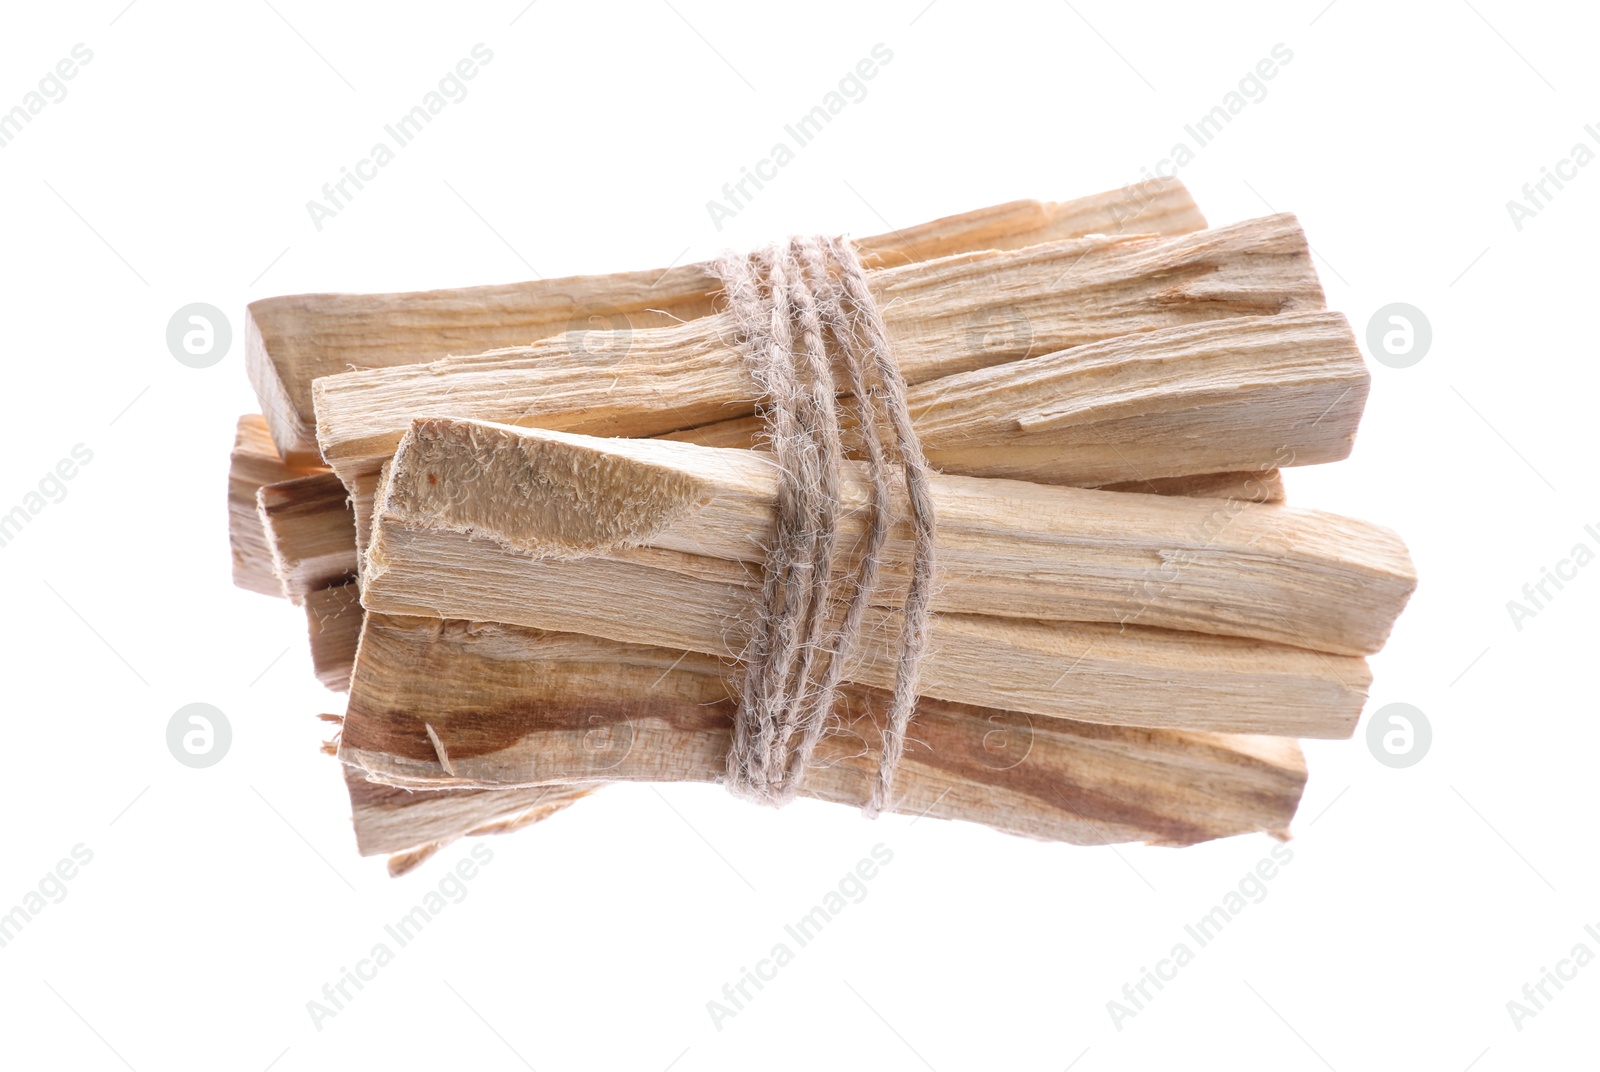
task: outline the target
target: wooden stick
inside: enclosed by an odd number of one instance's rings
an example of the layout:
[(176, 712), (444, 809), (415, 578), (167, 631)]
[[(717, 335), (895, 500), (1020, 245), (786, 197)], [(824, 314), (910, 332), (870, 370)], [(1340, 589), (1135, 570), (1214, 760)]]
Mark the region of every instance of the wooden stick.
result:
[[(910, 389), (907, 401), (928, 460), (946, 473), (1091, 487), (1233, 471), (1260, 472), (1275, 466), (1322, 464), (1348, 457), (1371, 383), (1349, 323), (1337, 312), (1309, 312), (1218, 320), (1119, 337), (925, 382)], [(661, 436), (711, 446), (751, 448), (760, 444), (764, 426), (754, 415)]]
[[(353, 583), (337, 583), (304, 594), (314, 671), (323, 685), (336, 691), (347, 691), (364, 610), (359, 605), (359, 588)], [(1243, 472), (1139, 481), (1111, 489), (1210, 499), (1235, 499), (1258, 502), (1283, 502), (1284, 491), (1280, 474), (1275, 469), (1262, 473)], [(346, 573), (358, 559), (351, 510), (341, 491), (338, 501), (320, 494), (313, 496), (323, 515), (319, 521), (307, 516), (302, 519), (310, 531), (319, 532), (342, 526), (349, 532), (340, 560)], [(269, 486), (278, 495), (289, 495), (303, 511), (311, 505), (293, 498), (291, 488), (319, 489), (324, 486), (291, 481)], [(320, 479), (338, 481), (329, 473)], [(281, 531), (275, 535), (280, 542), (286, 537)], [(256, 556), (265, 555), (265, 546)]]
[[(347, 769), (356, 834), (363, 854), (392, 853), (388, 866), (392, 875), (403, 874), (458, 837), (504, 832), (538, 820), (572, 803), (565, 786), (501, 789), (448, 788), (435, 790), (399, 789), (370, 782), (355, 767)], [(1275, 469), (1265, 474), (1241, 473), (1155, 482), (1158, 488), (1141, 485), (1140, 490), (1204, 496), (1282, 498), (1282, 484)], [(357, 640), (353, 634), (341, 648), (346, 660), (337, 670), (345, 685), (326, 684), (340, 688), (347, 686)], [(342, 632), (349, 623), (358, 626), (364, 615), (358, 605), (350, 604), (351, 615), (332, 618)], [(1094, 814), (1101, 797), (1080, 797), (1077, 804)], [(321, 675), (324, 652), (313, 632), (313, 656)], [(379, 630), (406, 620), (379, 616)], [(985, 736), (985, 743), (1008, 743), (1007, 734)], [(1289, 778), (1304, 778), (1298, 765), (1286, 766)], [(571, 791), (574, 799), (592, 790), (582, 784)], [(1229, 738), (1206, 736), (1207, 742), (1225, 742)], [(318, 599), (314, 595), (307, 608), (310, 615)], [(1263, 826), (1272, 826), (1275, 819), (1256, 820)], [(422, 633), (436, 643), (440, 634)], [(332, 592), (354, 592), (352, 585)], [(1204, 754), (1211, 754), (1214, 746), (1208, 743)], [(1194, 769), (1185, 764), (1180, 775)], [(459, 622), (445, 628), (464, 628)], [(1235, 744), (1249, 739), (1231, 738)], [(1162, 730), (1152, 736), (1167, 737)]]
[(257, 509), (283, 593), (295, 604), (303, 603), (311, 593), (354, 579), (358, 566), (355, 520), (344, 484), (332, 473), (325, 472), (262, 486), (256, 494)]
[[(525, 343), (564, 332), (583, 334), (602, 326), (630, 330), (665, 325), (710, 314), (718, 284), (705, 263), (658, 270), (404, 294), (345, 295), (313, 294), (266, 298), (248, 306), (245, 363), (282, 454), (299, 464), (319, 461), (311, 392), (314, 379), (356, 368), (391, 367)], [(1204, 229), (1206, 222), (1178, 180), (1156, 180), (1064, 203), (1017, 201), (858, 241), (869, 267), (900, 264), (984, 249), (1006, 249), (1092, 234), (1180, 234)]]
[[(344, 586), (359, 564), (352, 511), (342, 484), (328, 471), (257, 487), (258, 508), (263, 495), (269, 499), (268, 516), (249, 526), (242, 512), (230, 520), (237, 575), (268, 595), (288, 595), (306, 606), (313, 664), (318, 680), (334, 691), (347, 691), (362, 616), (357, 588)], [(1263, 473), (1239, 472), (1132, 482), (1114, 489), (1203, 498), (1282, 502), (1284, 494), (1281, 478), (1276, 469)], [(284, 569), (296, 575), (292, 562), (325, 563), (325, 568), (291, 582), (277, 580), (278, 587), (269, 591), (268, 575)], [(292, 525), (275, 523), (281, 511), (293, 515)], [(240, 493), (255, 485), (253, 479), (240, 483)], [(331, 535), (336, 531), (345, 534), (336, 545)], [(272, 449), (264, 438), (256, 443)], [(258, 417), (255, 426), (265, 432)], [(265, 535), (257, 536), (264, 522)]]
[[(938, 525), (939, 588), (933, 599), (935, 611), (1013, 618), (1133, 624), (1260, 639), (1349, 656), (1378, 651), (1416, 583), (1408, 555), (1398, 537), (1386, 529), (1312, 510), (935, 475), (930, 488)], [(764, 560), (776, 523), (780, 473), (769, 455), (660, 440), (605, 439), (472, 421), (418, 419), (395, 455), (381, 511), (382, 525), (441, 529), (484, 537), (537, 559), (604, 561), (688, 570), (707, 581), (723, 573), (743, 597)], [(861, 463), (846, 463), (841, 480), (841, 573), (855, 571), (854, 549), (865, 536), (872, 487)], [(909, 572), (909, 532), (891, 532), (877, 602), (896, 608)]]
[[(924, 695), (980, 706), (1109, 724), (1331, 738), (1349, 737), (1359, 717), (1371, 677), (1364, 660), (1257, 641), (1142, 627), (944, 614), (934, 617), (932, 647), (920, 675)], [(659, 566), (610, 559), (534, 560), (488, 540), (379, 518), (363, 581), (363, 599), (368, 611), (470, 621), (496, 621), (735, 658), (742, 649), (759, 584), (735, 563), (654, 550)], [(861, 684), (885, 688), (893, 683), (892, 647), (881, 642), (861, 647), (846, 674)], [(897, 615), (877, 608), (866, 613), (864, 636), (897, 637)]]
[[(1269, 317), (1244, 317), (1132, 335), (924, 383), (911, 390), (912, 417), (920, 432), (925, 420), (935, 442), (927, 454), (946, 472), (1080, 486), (1206, 497), (1282, 501), (1282, 485), (1271, 471), (1278, 464), (1323, 464), (1349, 455), (1370, 380), (1348, 325), (1338, 313), (1306, 313)], [(764, 448), (761, 422), (753, 416), (669, 433), (658, 438), (714, 446)], [(365, 547), (377, 474), (372, 469), (348, 476), (357, 522), (358, 546)], [(540, 425), (570, 424), (568, 414), (545, 414)], [(1025, 438), (1014, 431), (1023, 420), (1031, 430)], [(1116, 391), (1105, 390), (1105, 379), (1119, 380)]]
[[(363, 612), (359, 605), (358, 590), (353, 584), (347, 587), (340, 585), (307, 594), (306, 606), (310, 627), (313, 664), (320, 681), (335, 691), (347, 691)], [(1284, 501), (1284, 489), (1279, 471), (1273, 468), (1263, 473), (1239, 472), (1136, 481), (1103, 489), (1189, 497), (1274, 503)], [(342, 498), (336, 503), (319, 499), (328, 516), (318, 525), (350, 524), (350, 506)], [(344, 562), (359, 560), (352, 526)]]
[[(432, 790), (400, 789), (369, 782), (358, 768), (346, 767), (358, 842), (363, 854), (392, 853), (388, 870), (396, 877), (419, 865), (445, 845), (459, 837), (504, 833), (544, 818), (593, 790), (580, 784), (568, 799), (563, 786), (499, 789), (460, 788)], [(340, 602), (333, 613), (324, 612), (325, 627), (315, 618), (312, 623), (312, 656), (319, 676), (328, 687), (348, 691), (359, 634), (365, 615), (355, 596), (355, 584), (313, 593), (307, 604), (308, 618), (318, 609), (319, 600), (335, 594), (349, 595), (349, 603)], [(1235, 473), (1140, 483), (1136, 490), (1152, 493), (1281, 502), (1284, 490), (1276, 469), (1264, 474)], [(383, 618), (379, 629), (405, 619)]]
[[(347, 691), (363, 614), (356, 585), (352, 584), (310, 594), (307, 599), (307, 614), (311, 621), (311, 643), (313, 662), (318, 677), (326, 686), (337, 691)], [(1217, 499), (1233, 499), (1256, 502), (1283, 502), (1284, 491), (1280, 474), (1274, 469), (1264, 473), (1238, 472), (1132, 482), (1108, 489)], [(353, 540), (349, 554), (356, 555)]]
[(323, 685), (333, 691), (347, 691), (364, 615), (358, 586), (353, 580), (309, 592), (304, 601), (314, 673)]
[[(1120, 336), (1233, 317), (1322, 310), (1323, 300), (1303, 235), (1292, 217), (1278, 216), (1179, 238), (1082, 239), (1005, 252), (985, 252), (868, 273), (905, 377), (913, 384)], [(457, 416), (611, 436), (651, 436), (753, 413), (756, 393), (734, 342), (732, 321), (719, 313), (673, 327), (633, 331), (626, 352), (608, 365), (564, 336), (468, 358), (323, 377), (313, 385), (322, 453), (353, 492), (389, 457), (415, 416)], [(1125, 472), (1100, 483), (1182, 473)], [(1010, 319), (1010, 330), (981, 329), (996, 320)]]
[[(353, 582), (333, 584), (304, 594), (313, 666), (319, 681), (334, 691), (347, 691), (364, 610), (359, 606), (359, 589)], [(1180, 496), (1260, 502), (1283, 502), (1285, 489), (1276, 469), (1261, 473), (1243, 472), (1139, 481), (1111, 489)], [(321, 495), (314, 496), (323, 516), (320, 520), (302, 519), (311, 531), (324, 531), (341, 525), (349, 531), (341, 559), (345, 573), (358, 559), (351, 510), (342, 493), (337, 501)], [(269, 486), (277, 494), (291, 494), (291, 487), (310, 488), (294, 480)], [(296, 501), (301, 509), (309, 509), (309, 503)], [(338, 481), (329, 474), (323, 474), (322, 479)], [(285, 536), (280, 532), (275, 535), (280, 542)], [(267, 549), (256, 552), (259, 559)]]
[(257, 491), (264, 485), (301, 477), (313, 471), (327, 472), (319, 466), (315, 470), (286, 464), (277, 452), (263, 416), (252, 414), (240, 416), (236, 428), (236, 436), (230, 459), (228, 507), (233, 580), (236, 586), (265, 595), (282, 596), (284, 592), (274, 569), (271, 551), (256, 510)]
[[(341, 737), (340, 757), (384, 780), (415, 786), (508, 786), (592, 780), (714, 781), (723, 775), (731, 730), (730, 667), (706, 656), (482, 623), (445, 622), (370, 614)], [(1295, 741), (1120, 728), (1027, 717), (924, 699), (917, 708), (892, 810), (980, 822), (1015, 834), (1085, 844), (1138, 840), (1181, 845), (1260, 829), (1285, 837), (1306, 776)], [(852, 689), (840, 706), (838, 731), (826, 737), (802, 793), (857, 807), (865, 801), (876, 766), (879, 736), (872, 713), (886, 698), (870, 690)]]

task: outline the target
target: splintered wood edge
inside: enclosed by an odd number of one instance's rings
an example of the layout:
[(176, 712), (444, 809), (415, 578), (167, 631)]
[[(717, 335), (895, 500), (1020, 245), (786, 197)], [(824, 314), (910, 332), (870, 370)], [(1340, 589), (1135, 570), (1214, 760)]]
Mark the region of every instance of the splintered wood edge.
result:
[[(246, 309), (246, 367), (281, 453), (294, 462), (319, 458), (311, 385), (317, 377), (353, 367), (421, 363), (454, 353), (482, 351), (540, 338), (586, 323), (590, 312), (633, 328), (668, 323), (709, 312), (718, 283), (703, 263), (658, 270), (433, 291), (361, 295), (299, 294), (257, 300)], [(894, 232), (858, 240), (866, 265), (876, 267), (926, 260), (975, 249), (1003, 249), (1091, 234), (1180, 234), (1203, 230), (1207, 223), (1186, 188), (1178, 179), (1154, 179), (1064, 202), (1020, 201), (949, 216)], [(360, 322), (364, 353), (347, 352), (336, 338), (342, 325)], [(414, 326), (424, 316), (433, 315), (440, 325)]]

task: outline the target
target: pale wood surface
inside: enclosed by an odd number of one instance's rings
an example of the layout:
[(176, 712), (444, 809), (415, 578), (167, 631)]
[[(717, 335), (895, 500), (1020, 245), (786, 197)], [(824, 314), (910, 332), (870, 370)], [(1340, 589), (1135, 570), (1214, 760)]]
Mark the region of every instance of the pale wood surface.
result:
[[(921, 678), (924, 695), (1039, 715), (1115, 724), (1331, 738), (1349, 737), (1360, 714), (1371, 678), (1365, 660), (1257, 641), (1144, 627), (945, 614), (935, 616)], [(659, 565), (611, 559), (539, 560), (505, 549), (494, 541), (380, 518), (363, 579), (363, 601), (369, 611), (475, 621), (495, 621), (701, 652), (733, 660), (742, 649), (760, 585), (737, 564), (667, 551), (649, 551)], [(847, 666), (848, 678), (877, 688), (893, 685), (892, 644), (862, 645)], [(897, 614), (872, 608), (863, 625), (864, 636), (892, 638), (898, 634)]]
[[(1124, 336), (924, 382), (910, 388), (908, 406), (928, 460), (945, 473), (1009, 478), (1086, 487), (1224, 472), (1259, 471), (1278, 466), (1322, 464), (1349, 456), (1371, 381), (1351, 329), (1341, 313), (1309, 312), (1267, 317), (1238, 317)], [(722, 447), (759, 448), (765, 432), (761, 419), (751, 416), (669, 433), (662, 438)]]
[[(1406, 547), (1387, 529), (1315, 510), (1123, 492), (1111, 492), (935, 474), (930, 489), (938, 522), (936, 611), (1015, 618), (1132, 624), (1259, 639), (1347, 655), (1378, 651), (1416, 583)], [(593, 559), (691, 570), (708, 581), (723, 571), (742, 592), (757, 579), (776, 525), (780, 472), (768, 454), (659, 440), (607, 439), (472, 421), (419, 419), (396, 452), (380, 511), (385, 524), (444, 529), (484, 537), (538, 559), (572, 560), (580, 569)], [(854, 572), (870, 509), (871, 489), (861, 463), (846, 463), (841, 476), (840, 574)], [(899, 606), (909, 571), (909, 529), (893, 530), (883, 558), (884, 589), (874, 598), (881, 606)], [(892, 636), (866, 640), (894, 648)], [(653, 551), (679, 552), (668, 560)]]
[[(263, 299), (249, 305), (245, 331), (247, 369), (282, 453), (298, 463), (318, 460), (311, 386), (316, 378), (353, 369), (391, 367), (526, 343), (564, 332), (582, 337), (592, 329), (645, 329), (711, 313), (718, 285), (707, 264), (699, 263), (658, 270), (411, 293), (371, 294), (304, 294)], [(876, 268), (985, 249), (1006, 249), (1092, 234), (1182, 234), (1205, 228), (1205, 220), (1178, 180), (1156, 180), (1066, 202), (1017, 201), (858, 240), (865, 262)]]
[[(358, 587), (334, 581), (330, 586), (304, 592), (301, 600), (306, 608), (314, 670), (319, 680), (332, 690), (347, 691), (362, 614)], [(358, 558), (352, 514), (341, 484), (329, 473), (321, 473), (313, 483), (306, 478), (267, 486), (303, 511), (309, 511), (315, 502), (316, 514), (306, 513), (300, 520), (311, 534), (326, 533), (340, 528), (348, 534), (337, 555), (341, 576), (355, 569)], [(1275, 469), (1260, 473), (1242, 472), (1138, 481), (1112, 489), (1170, 495), (1263, 502), (1282, 502), (1285, 494), (1280, 474)], [(244, 557), (254, 574), (262, 577), (272, 567), (269, 546), (260, 543)], [(340, 489), (337, 497), (321, 494), (330, 481)]]
[[(1348, 456), (1367, 396), (1370, 379), (1348, 325), (1337, 312), (1230, 319), (1127, 336), (923, 383), (912, 389), (910, 403), (914, 426), (931, 434), (923, 443), (930, 461), (945, 472), (1091, 487), (1114, 483), (1116, 490), (1148, 488), (1156, 493), (1193, 494), (1211, 484), (1210, 496), (1281, 502), (1283, 488), (1272, 479), (1253, 485), (1248, 478), (1216, 481), (1216, 472), (1263, 473), (1278, 465), (1319, 464)], [(723, 447), (764, 447), (762, 422), (753, 416), (668, 433), (658, 438)], [(358, 546), (365, 546), (377, 471), (346, 472), (357, 517)], [(572, 414), (547, 414), (540, 423), (551, 426), (572, 423)], [(1207, 477), (1198, 483), (1159, 483), (1185, 477)]]
[(331, 691), (347, 691), (364, 615), (358, 586), (353, 580), (309, 592), (304, 600), (313, 670), (319, 681)]
[[(1303, 236), (1293, 217), (1277, 216), (1177, 238), (1096, 238), (964, 255), (868, 273), (870, 286), (882, 307), (900, 368), (912, 384), (1126, 335), (1220, 319), (1322, 310), (1323, 299)], [(715, 314), (672, 327), (635, 331), (613, 362), (603, 362), (565, 336), (522, 347), (426, 364), (325, 376), (314, 383), (319, 440), (324, 456), (353, 492), (389, 457), (415, 416), (457, 416), (611, 436), (652, 436), (751, 414), (756, 398), (727, 314)], [(1099, 483), (1182, 473), (1123, 472)], [(1234, 464), (1186, 470), (1204, 472), (1239, 467)]]
[(302, 477), (313, 472), (327, 472), (319, 465), (310, 467), (286, 465), (279, 455), (262, 416), (248, 413), (239, 418), (230, 459), (228, 497), (229, 532), (233, 581), (236, 586), (265, 595), (280, 596), (285, 594), (274, 568), (271, 551), (256, 508), (257, 491), (264, 485)]
[(344, 484), (331, 472), (322, 472), (291, 480), (264, 485), (256, 492), (257, 509), (283, 593), (298, 605), (311, 593), (354, 578), (358, 568), (355, 521)]
[[(368, 619), (341, 739), (341, 757), (382, 779), (414, 786), (514, 786), (596, 780), (713, 781), (723, 774), (731, 727), (730, 666), (702, 655), (482, 623), (446, 622), (372, 614)], [(1133, 729), (1042, 719), (923, 699), (914, 718), (894, 811), (976, 821), (1016, 834), (1089, 845), (1134, 840), (1180, 845), (1259, 829), (1285, 836), (1306, 776), (1296, 742), (1279, 739)], [(807, 795), (859, 807), (864, 802), (876, 767), (879, 733), (872, 720), (884, 697), (870, 690), (852, 689), (838, 711), (841, 727), (825, 743), (801, 790)], [(441, 750), (456, 774), (445, 773)]]
[[(1284, 501), (1284, 490), (1280, 473), (1274, 469), (1263, 473), (1239, 472), (1132, 482), (1116, 489), (1160, 494), (1264, 502)], [(313, 620), (311, 634), (313, 661), (319, 680), (331, 688), (344, 692), (348, 686), (362, 611), (358, 605), (353, 608), (358, 616), (351, 618), (335, 618), (324, 626)], [(344, 610), (339, 590), (325, 590), (308, 596), (307, 611), (309, 617), (317, 608), (319, 600), (333, 601), (334, 610)], [(353, 586), (343, 590), (344, 598), (354, 599), (357, 589)], [(353, 541), (349, 553), (356, 554)]]

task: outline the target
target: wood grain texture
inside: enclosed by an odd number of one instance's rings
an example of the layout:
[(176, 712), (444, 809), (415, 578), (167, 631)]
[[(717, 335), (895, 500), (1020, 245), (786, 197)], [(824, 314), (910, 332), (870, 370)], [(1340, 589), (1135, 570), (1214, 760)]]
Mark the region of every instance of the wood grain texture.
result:
[[(868, 273), (869, 282), (883, 310), (899, 365), (913, 384), (1132, 334), (1237, 317), (1320, 311), (1324, 302), (1302, 233), (1292, 217), (1278, 216), (1177, 238), (1095, 238), (964, 255)], [(322, 377), (313, 387), (321, 451), (358, 499), (362, 478), (371, 479), (416, 416), (457, 416), (607, 436), (649, 437), (754, 413), (755, 393), (725, 313), (670, 327), (634, 331), (612, 361), (601, 361), (565, 336), (526, 346), (444, 361)], [(1124, 472), (1099, 483), (1183, 473)], [(1234, 464), (1185, 471), (1220, 471)]]
[[(1191, 494), (1222, 472), (1263, 473), (1279, 465), (1321, 464), (1349, 455), (1371, 381), (1348, 324), (1338, 313), (1314, 312), (1268, 317), (1241, 317), (1132, 335), (925, 382), (910, 392), (910, 411), (929, 458), (942, 472), (1088, 487), (1147, 488), (1157, 493)], [(666, 433), (658, 438), (723, 447), (763, 447), (764, 431), (761, 420), (753, 416)], [(347, 472), (358, 522), (358, 546), (365, 546), (377, 471)], [(1234, 480), (1212, 483), (1213, 496), (1281, 502), (1281, 484)], [(547, 413), (540, 423), (556, 427), (583, 415)], [(1198, 484), (1159, 482), (1204, 477)]]
[(309, 594), (355, 578), (358, 568), (355, 520), (344, 484), (331, 472), (323, 472), (262, 486), (256, 494), (257, 510), (283, 594), (296, 604), (304, 603)]
[[(347, 691), (363, 610), (355, 602), (357, 589), (353, 585), (346, 589), (327, 589), (309, 596), (307, 602), (308, 618), (318, 611), (322, 601), (329, 601), (333, 606), (312, 619), (311, 638), (313, 662), (319, 680), (333, 690)], [(1243, 472), (1138, 481), (1104, 490), (1117, 490), (1218, 499), (1235, 499), (1254, 502), (1284, 502), (1284, 489), (1280, 473), (1272, 468), (1263, 473)], [(342, 598), (350, 600), (355, 617), (339, 618), (345, 607)]]
[(256, 508), (257, 491), (265, 485), (327, 471), (319, 465), (309, 467), (286, 464), (278, 453), (263, 417), (254, 413), (239, 417), (229, 465), (228, 522), (233, 582), (238, 587), (265, 595), (284, 596), (282, 585), (275, 571), (270, 547)]
[[(1341, 313), (1309, 312), (1267, 317), (1237, 317), (1125, 336), (919, 383), (908, 393), (908, 406), (929, 461), (945, 473), (992, 476), (1085, 487), (1338, 461), (1349, 455), (1369, 391), (1370, 377), (1351, 329)], [(724, 447), (760, 448), (765, 433), (761, 419), (751, 416), (669, 433), (660, 438)]]
[[(1143, 627), (943, 614), (934, 618), (930, 651), (922, 664), (922, 692), (929, 697), (1044, 716), (1125, 725), (1332, 738), (1348, 737), (1357, 722), (1371, 678), (1365, 660), (1251, 640)], [(760, 585), (737, 564), (667, 551), (649, 551), (656, 564), (611, 559), (535, 560), (486, 539), (380, 518), (363, 582), (363, 604), (372, 612), (475, 621), (495, 621), (705, 653), (733, 661), (742, 649)], [(858, 648), (846, 676), (862, 684), (886, 689), (893, 683), (892, 645), (877, 642)], [(890, 639), (898, 634), (898, 615), (875, 607), (866, 614), (863, 635)]]
[[(718, 284), (706, 263), (646, 271), (422, 292), (360, 295), (306, 294), (263, 299), (247, 307), (246, 366), (281, 452), (299, 464), (318, 460), (311, 385), (316, 378), (356, 369), (392, 367), (527, 343), (564, 332), (581, 340), (592, 330), (639, 330), (703, 316), (712, 311)], [(1155, 180), (1067, 202), (1017, 201), (859, 240), (865, 263), (879, 268), (985, 249), (1006, 249), (1092, 234), (1182, 234), (1205, 228), (1205, 220), (1178, 180)]]
[[(383, 781), (415, 787), (513, 787), (577, 781), (714, 781), (723, 774), (731, 730), (730, 667), (716, 659), (688, 653), (484, 623), (444, 622), (371, 614), (368, 619), (341, 739), (340, 757)], [(1045, 719), (924, 699), (918, 706), (893, 810), (983, 823), (1013, 834), (1084, 844), (1130, 841), (1183, 844), (1258, 830), (1285, 836), (1306, 778), (1303, 760), (1293, 740), (1128, 729)], [(880, 735), (872, 718), (885, 698), (869, 689), (851, 689), (838, 709), (839, 731), (829, 736), (801, 791), (811, 797), (859, 807), (867, 798)]]
[[(1102, 491), (934, 474), (929, 490), (938, 525), (936, 612), (1041, 620), (1132, 624), (1259, 639), (1348, 656), (1379, 651), (1416, 583), (1409, 557), (1399, 538), (1386, 529), (1319, 511), (1191, 498)], [(478, 536), (536, 560), (561, 560), (582, 568), (597, 560), (678, 569), (710, 581), (721, 572), (743, 595), (758, 576), (776, 529), (780, 471), (768, 454), (660, 440), (605, 439), (473, 421), (418, 419), (395, 454), (380, 512), (384, 523)], [(854, 573), (871, 511), (871, 485), (863, 464), (846, 462), (840, 479), (839, 575)], [(892, 529), (882, 560), (883, 588), (872, 597), (878, 605), (899, 608), (910, 569), (910, 528)], [(893, 638), (868, 637), (873, 642), (894, 650)], [(895, 513), (908, 516), (903, 498)]]
[(361, 605), (359, 587), (353, 580), (309, 592), (304, 601), (313, 670), (319, 681), (330, 690), (341, 692), (347, 691), (365, 612)]
[[(298, 601), (305, 605), (314, 672), (321, 683), (336, 691), (347, 691), (363, 612), (359, 604), (359, 588), (335, 579), (323, 587), (305, 590)], [(316, 477), (266, 486), (304, 512), (316, 504), (315, 514), (298, 519), (314, 535), (343, 530), (347, 535), (332, 556), (338, 564), (321, 575), (345, 577), (354, 571), (358, 558), (352, 513), (341, 483), (328, 472)], [(1211, 499), (1234, 499), (1257, 502), (1283, 502), (1284, 490), (1280, 474), (1274, 468), (1261, 473), (1239, 472), (1139, 481), (1111, 489)], [(245, 556), (258, 576), (265, 571), (260, 559), (271, 554), (271, 547), (259, 547)], [(273, 533), (268, 522), (269, 543), (294, 540), (284, 532)], [(337, 497), (320, 493), (330, 487), (328, 481), (339, 488)]]

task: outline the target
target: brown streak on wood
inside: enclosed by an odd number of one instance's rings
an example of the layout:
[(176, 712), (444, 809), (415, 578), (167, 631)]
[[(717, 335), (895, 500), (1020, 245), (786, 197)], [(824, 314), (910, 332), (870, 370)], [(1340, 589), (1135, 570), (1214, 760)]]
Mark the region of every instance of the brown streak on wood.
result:
[[(343, 757), (381, 778), (414, 786), (497, 785), (496, 793), (531, 780), (595, 779), (712, 780), (721, 776), (731, 725), (726, 664), (703, 656), (485, 623), (441, 623), (377, 614), (369, 616), (344, 736)], [(1134, 839), (1180, 844), (1255, 829), (1284, 833), (1305, 779), (1304, 763), (1292, 742), (1023, 719), (1012, 714), (926, 699), (920, 701), (901, 778), (900, 811), (986, 822), (1014, 833), (1087, 843)], [(857, 806), (865, 800), (876, 765), (877, 731), (874, 712), (884, 695), (852, 687), (841, 704), (839, 730), (825, 738), (806, 781), (806, 794)], [(453, 759), (458, 777), (445, 775), (427, 738), (422, 711)], [(670, 698), (636, 705), (637, 695), (658, 692)], [(384, 751), (403, 746), (411, 757)], [(611, 749), (593, 747), (597, 734)]]

